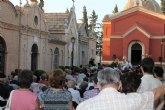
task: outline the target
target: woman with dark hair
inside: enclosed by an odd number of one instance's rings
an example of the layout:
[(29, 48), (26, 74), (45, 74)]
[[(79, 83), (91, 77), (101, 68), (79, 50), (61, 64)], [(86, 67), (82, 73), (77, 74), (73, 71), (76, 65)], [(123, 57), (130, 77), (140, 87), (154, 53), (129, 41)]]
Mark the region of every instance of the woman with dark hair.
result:
[(18, 80), (20, 87), (20, 89), (16, 90), (13, 91), (11, 98), (11, 103), (10, 110), (39, 110), (39, 102), (37, 96), (29, 90), (29, 88), (31, 84), (33, 81), (33, 75), (32, 71), (28, 70), (25, 70), (21, 71), (18, 75)]
[(49, 83), (51, 87), (43, 93), (42, 100), (43, 98), (42, 104), (42, 108), (45, 110), (72, 110), (73, 108), (72, 104), (72, 100), (71, 93), (63, 89), (66, 79), (65, 81), (65, 76), (66, 76), (64, 72), (60, 69), (57, 69), (55, 70), (50, 74), (49, 79)]
[(7, 100), (9, 97), (10, 93), (11, 89), (10, 91), (10, 87), (7, 83), (6, 85), (4, 80), (6, 79), (5, 78), (1, 78), (0, 76), (0, 110), (4, 107), (6, 106)]

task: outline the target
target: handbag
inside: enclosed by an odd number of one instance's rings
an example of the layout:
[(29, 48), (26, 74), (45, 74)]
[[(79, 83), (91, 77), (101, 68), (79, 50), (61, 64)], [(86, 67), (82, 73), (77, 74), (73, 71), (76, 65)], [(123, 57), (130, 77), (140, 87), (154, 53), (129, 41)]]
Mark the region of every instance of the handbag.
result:
[(10, 95), (5, 108), (2, 110), (10, 110), (11, 103), (12, 95), (14, 91), (15, 90), (11, 91)]

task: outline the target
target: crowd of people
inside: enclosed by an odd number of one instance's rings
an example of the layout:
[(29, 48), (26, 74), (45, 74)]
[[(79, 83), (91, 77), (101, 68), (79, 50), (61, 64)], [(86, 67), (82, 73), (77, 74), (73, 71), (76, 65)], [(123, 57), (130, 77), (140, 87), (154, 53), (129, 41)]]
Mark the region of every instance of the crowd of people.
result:
[(67, 67), (63, 69), (56, 69), (50, 73), (44, 73), (40, 76), (39, 82), (36, 77), (31, 70), (22, 70), (17, 73), (13, 73), (7, 78), (0, 78), (0, 110), (164, 110), (164, 104), (165, 84), (163, 84), (165, 80), (163, 76), (164, 72), (163, 68), (159, 66), (155, 66), (153, 59), (149, 57), (143, 59), (139, 67), (134, 67), (128, 62), (124, 56), (122, 65), (120, 69), (116, 62), (115, 66), (111, 67), (105, 66), (94, 66), (92, 63), (92, 66), (88, 68), (86, 67), (80, 66), (79, 70), (75, 70), (72, 68)]

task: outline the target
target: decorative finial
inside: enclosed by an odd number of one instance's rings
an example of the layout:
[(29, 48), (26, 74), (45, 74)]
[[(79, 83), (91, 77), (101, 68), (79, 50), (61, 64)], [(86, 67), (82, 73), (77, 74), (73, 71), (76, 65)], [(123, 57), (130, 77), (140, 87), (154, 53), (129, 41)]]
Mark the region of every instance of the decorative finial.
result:
[(29, 0), (32, 2), (37, 2), (37, 0)]
[(74, 6), (74, 4), (75, 0), (72, 0)]
[(27, 4), (29, 4), (29, 2), (30, 1), (26, 0)]

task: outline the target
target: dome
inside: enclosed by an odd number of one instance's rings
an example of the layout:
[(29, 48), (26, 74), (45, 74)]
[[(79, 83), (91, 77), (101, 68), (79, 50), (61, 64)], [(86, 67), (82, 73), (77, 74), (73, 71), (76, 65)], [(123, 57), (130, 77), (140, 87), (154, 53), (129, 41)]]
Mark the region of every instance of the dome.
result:
[(154, 0), (145, 0), (147, 1), (143, 3), (145, 4), (143, 4), (145, 8), (146, 8), (155, 12), (162, 13), (161, 9), (158, 3)]
[(151, 10), (155, 12), (162, 13), (161, 10), (161, 9), (158, 3), (154, 0), (128, 0), (127, 4), (125, 5), (124, 10), (126, 10), (133, 7), (137, 6), (141, 6), (149, 10)]
[(134, 7), (134, 3), (135, 5), (134, 0), (128, 0), (127, 4), (125, 5), (124, 10), (126, 10), (130, 8)]

